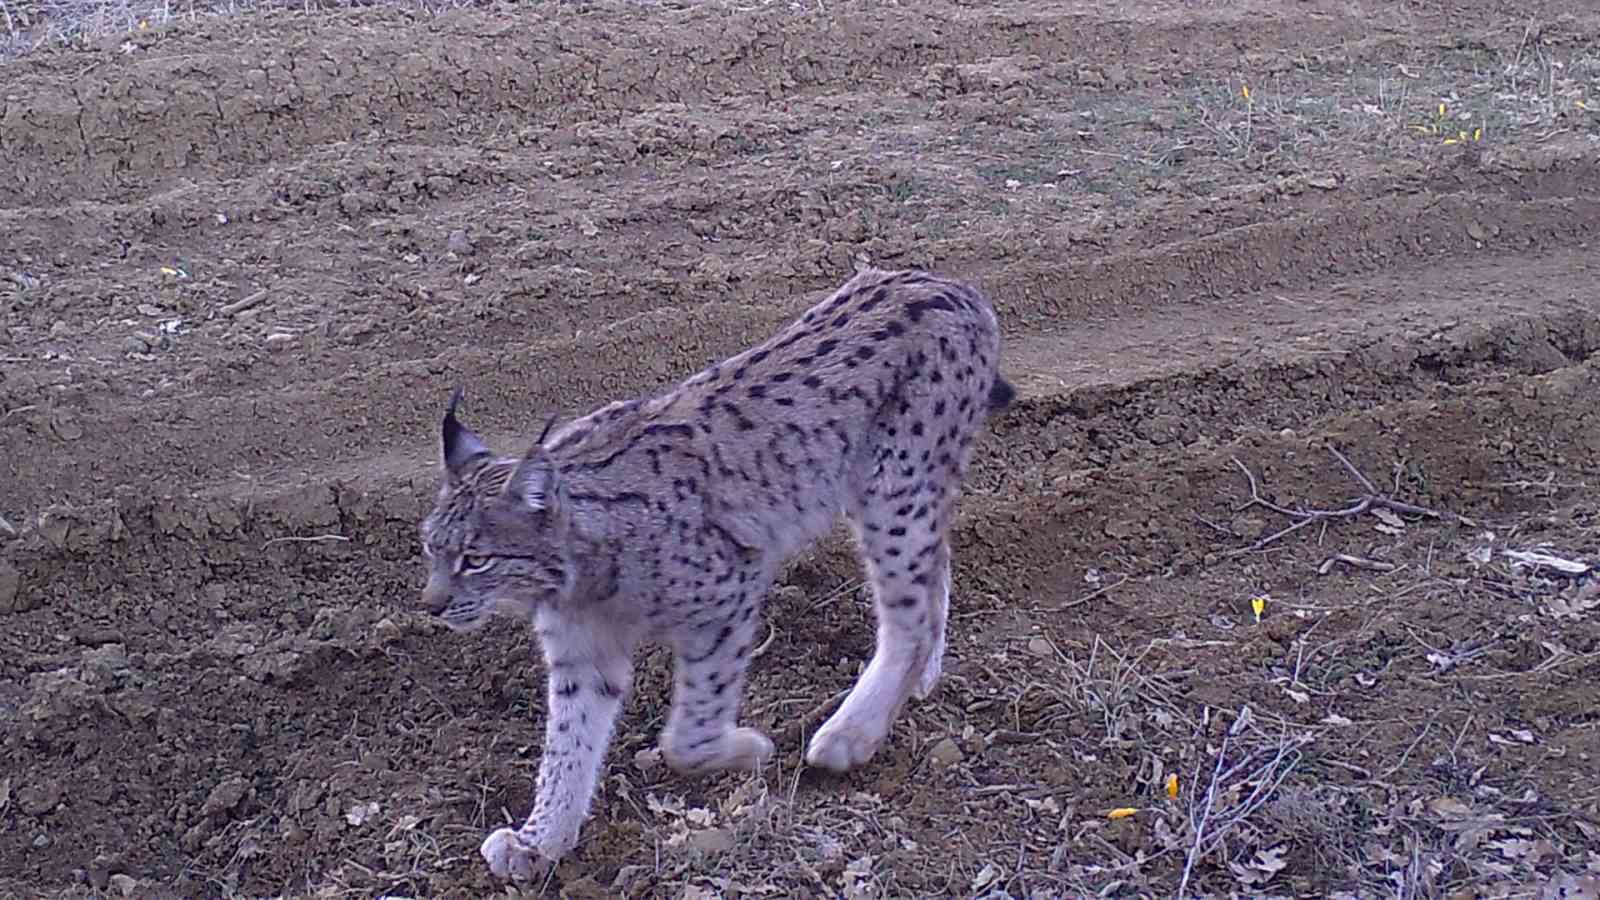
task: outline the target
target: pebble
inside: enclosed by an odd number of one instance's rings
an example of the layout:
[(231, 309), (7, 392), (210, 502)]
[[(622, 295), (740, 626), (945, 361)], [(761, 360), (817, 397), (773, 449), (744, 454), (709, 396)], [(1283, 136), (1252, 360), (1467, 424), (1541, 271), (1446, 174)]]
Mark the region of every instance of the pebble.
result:
[(947, 768), (959, 764), (964, 760), (965, 756), (953, 738), (945, 737), (936, 743), (929, 751), (928, 758), (933, 765), (940, 768)]
[(1035, 637), (1029, 640), (1027, 647), (1028, 652), (1036, 656), (1044, 658), (1049, 658), (1054, 656), (1055, 650), (1052, 644), (1046, 639), (1042, 637)]
[(464, 230), (458, 229), (450, 232), (447, 238), (447, 246), (450, 251), (460, 256), (469, 256), (475, 252), (475, 246)]
[(274, 351), (282, 351), (295, 341), (295, 336), (289, 333), (277, 332), (267, 336), (265, 339), (265, 344), (268, 349)]
[(147, 353), (150, 349), (150, 345), (142, 338), (136, 335), (122, 339), (121, 348), (125, 353)]
[(807, 599), (805, 591), (797, 586), (788, 584), (777, 587), (772, 593), (771, 603), (776, 607), (794, 607), (805, 603)]
[(690, 845), (706, 854), (715, 854), (727, 852), (733, 848), (734, 844), (733, 834), (727, 830), (722, 828), (709, 828), (693, 832), (689, 840)]
[(239, 805), (248, 791), (249, 783), (242, 777), (235, 776), (220, 783), (210, 792), (201, 809), (201, 816), (208, 816), (230, 811)]
[(112, 886), (124, 897), (132, 896), (138, 887), (138, 883), (136, 879), (131, 876), (119, 873), (111, 876), (108, 880)]
[(652, 747), (638, 750), (634, 755), (634, 765), (641, 773), (648, 774), (662, 763), (662, 754), (659, 748)]

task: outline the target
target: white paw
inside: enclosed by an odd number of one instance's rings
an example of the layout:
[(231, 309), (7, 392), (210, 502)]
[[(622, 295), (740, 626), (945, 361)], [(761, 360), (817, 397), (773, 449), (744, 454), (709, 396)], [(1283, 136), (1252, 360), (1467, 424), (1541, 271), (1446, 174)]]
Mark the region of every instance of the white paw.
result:
[(722, 768), (726, 770), (753, 771), (762, 769), (775, 752), (775, 745), (767, 736), (757, 729), (741, 727), (733, 730), (725, 740), (727, 749)]
[(498, 878), (519, 881), (528, 881), (544, 877), (551, 869), (553, 861), (540, 854), (537, 849), (526, 842), (516, 829), (504, 827), (491, 833), (480, 846), (480, 853), (488, 864), (491, 873)]
[(775, 745), (764, 733), (752, 728), (740, 727), (727, 732), (721, 737), (714, 751), (702, 758), (684, 758), (671, 751), (664, 743), (662, 747), (663, 756), (670, 767), (680, 774), (688, 776), (697, 776), (716, 771), (755, 771), (764, 767), (775, 751)]
[(871, 759), (882, 744), (886, 735), (858, 727), (836, 714), (812, 738), (806, 751), (806, 761), (808, 765), (837, 773), (841, 773), (861, 765)]

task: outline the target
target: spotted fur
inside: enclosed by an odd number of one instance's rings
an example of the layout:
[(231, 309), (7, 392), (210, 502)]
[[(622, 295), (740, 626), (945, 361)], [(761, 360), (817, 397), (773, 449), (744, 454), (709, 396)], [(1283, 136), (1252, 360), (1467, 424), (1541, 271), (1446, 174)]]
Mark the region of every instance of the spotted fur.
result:
[(990, 300), (970, 286), (924, 272), (866, 270), (771, 338), (654, 396), (613, 403), (541, 437), (520, 457), (498, 457), (456, 418), (459, 391), (452, 397), (440, 430), (444, 477), (435, 507), (420, 526), (429, 572), (424, 604), (454, 630), (472, 630), (497, 611), (532, 621), (548, 671), (546, 737), (532, 812), (522, 826), (494, 831), (480, 848), (495, 876), (530, 878), (572, 849), (588, 812), (621, 705), (632, 685), (632, 653), (643, 640), (664, 640), (675, 652), (672, 708), (659, 739), (665, 761), (682, 774), (759, 768), (774, 752), (767, 736), (737, 723), (745, 672), (757, 639), (759, 610), (781, 565), (846, 517), (876, 598), (876, 651), (843, 704), (811, 739), (805, 758), (812, 766), (843, 772), (872, 758), (908, 697), (927, 697), (940, 677), (949, 600), (951, 555), (947, 535), (974, 441), (989, 416), (1009, 405), (1015, 391), (998, 373), (999, 327)]

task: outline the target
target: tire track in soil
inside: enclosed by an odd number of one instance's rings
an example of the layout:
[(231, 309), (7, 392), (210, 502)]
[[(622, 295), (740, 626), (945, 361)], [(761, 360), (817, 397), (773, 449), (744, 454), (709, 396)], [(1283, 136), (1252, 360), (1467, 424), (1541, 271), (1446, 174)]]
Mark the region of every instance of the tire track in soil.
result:
[[(1223, 58), (1256, 48), (1335, 43), (1378, 22), (1405, 20), (1386, 4), (1318, 3), (1290, 14), (1266, 2), (1201, 12), (1174, 2), (1145, 11), (1138, 21), (1108, 18), (1100, 3), (1033, 3), (1026, 11), (841, 4), (822, 16), (766, 8), (731, 17), (708, 5), (677, 11), (655, 10), (649, 23), (639, 21), (629, 4), (596, 4), (591, 16), (524, 10), (514, 26), (493, 15), (461, 10), (423, 29), (388, 9), (325, 17), (315, 27), (290, 21), (268, 46), (233, 34), (225, 22), (176, 39), (132, 34), (134, 55), (108, 46), (97, 65), (66, 75), (45, 64), (36, 75), (27, 62), (9, 64), (0, 149), (14, 160), (15, 179), (0, 184), (0, 206), (31, 205), (51, 199), (109, 199), (152, 188), (190, 167), (219, 168), (270, 161), (307, 146), (349, 140), (365, 126), (376, 136), (432, 136), (447, 142), (466, 131), (492, 131), (508, 117), (549, 121), (614, 118), (653, 103), (701, 102), (723, 94), (802, 95), (827, 85), (900, 79), (936, 63), (957, 64), (1022, 55), (1137, 70), (1152, 54), (1163, 62), (1143, 76), (1157, 82), (1207, 70), (1206, 47)], [(612, 27), (619, 14), (635, 27)]]
[[(1195, 364), (1221, 349), (1229, 357), (1249, 350), (1403, 327), (1427, 328), (1429, 317), (1473, 319), (1517, 309), (1536, 315), (1558, 314), (1583, 298), (1590, 265), (1582, 246), (1600, 222), (1600, 202), (1581, 198), (1517, 201), (1460, 194), (1422, 195), (1331, 206), (1168, 246), (1051, 266), (1051, 246), (979, 279), (996, 299), (1009, 334), (1035, 335), (1073, 349), (1073, 367), (1043, 371), (1043, 380), (1080, 381), (1087, 372), (1114, 371), (1129, 353), (1149, 358), (1152, 343), (1171, 343), (1169, 358)], [(82, 380), (11, 428), (20, 451), (5, 464), (20, 488), (9, 502), (15, 515), (56, 499), (82, 502), (112, 484), (139, 494), (193, 489), (223, 476), (280, 479), (326, 464), (351, 465), (376, 447), (423, 447), (439, 383), (469, 382), (475, 418), (490, 430), (510, 431), (541, 408), (577, 411), (673, 381), (780, 325), (816, 298), (803, 296), (778, 303), (653, 307), (597, 331), (532, 342), (439, 338), (420, 348), (395, 339), (361, 355), (328, 341), (309, 360), (249, 386), (229, 370), (203, 367), (195, 377), (172, 372), (168, 396), (136, 396), (133, 385)], [(1540, 276), (1540, 292), (1526, 298), (1499, 273), (1515, 250), (1540, 252), (1526, 261)], [(0, 383), (0, 400), (8, 409), (37, 404), (40, 380), (23, 376)], [(75, 432), (107, 455), (91, 470), (51, 452)], [(619, 317), (637, 304), (632, 291), (590, 308), (595, 316)], [(1020, 378), (1049, 354), (1025, 350), (1013, 358)], [(150, 471), (140, 448), (165, 447), (169, 466)], [(213, 401), (215, 371), (233, 389), (225, 400)], [(665, 349), (661, 355), (637, 356), (625, 351), (640, 342)], [(318, 421), (299, 431), (288, 426), (315, 408)], [(608, 370), (592, 371), (584, 360), (616, 359)], [(407, 349), (433, 354), (393, 363)], [(1233, 342), (1194, 335), (1201, 321), (1204, 330)], [(1264, 315), (1272, 330), (1254, 327)], [(435, 349), (458, 341), (468, 348)], [(1476, 240), (1462, 222), (1488, 240)]]

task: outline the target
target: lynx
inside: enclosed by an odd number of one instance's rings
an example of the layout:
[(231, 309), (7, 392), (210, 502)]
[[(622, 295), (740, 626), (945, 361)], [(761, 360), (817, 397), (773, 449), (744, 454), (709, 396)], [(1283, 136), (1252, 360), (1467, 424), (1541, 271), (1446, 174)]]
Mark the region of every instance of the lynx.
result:
[(496, 612), (531, 621), (547, 670), (546, 734), (532, 811), (521, 827), (495, 830), (480, 850), (496, 878), (537, 878), (573, 848), (588, 813), (620, 710), (631, 687), (633, 650), (644, 640), (665, 642), (674, 653), (673, 702), (658, 741), (663, 759), (680, 775), (761, 768), (775, 751), (769, 737), (736, 721), (763, 600), (785, 561), (831, 529), (841, 512), (851, 528), (876, 604), (876, 650), (844, 702), (812, 737), (804, 757), (808, 765), (840, 773), (871, 760), (908, 697), (926, 699), (940, 678), (951, 586), (948, 532), (975, 438), (991, 415), (1008, 407), (1016, 392), (998, 373), (999, 328), (991, 302), (975, 288), (925, 272), (863, 270), (772, 338), (651, 397), (615, 402), (551, 432), (552, 418), (530, 450), (519, 457), (499, 457), (456, 417), (462, 389), (451, 396), (441, 424), (442, 482), (436, 503), (419, 528), (428, 574), (422, 603), (452, 631), (471, 631)]

